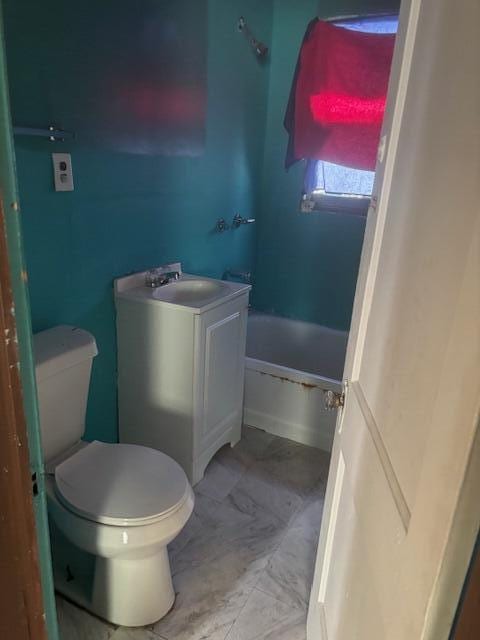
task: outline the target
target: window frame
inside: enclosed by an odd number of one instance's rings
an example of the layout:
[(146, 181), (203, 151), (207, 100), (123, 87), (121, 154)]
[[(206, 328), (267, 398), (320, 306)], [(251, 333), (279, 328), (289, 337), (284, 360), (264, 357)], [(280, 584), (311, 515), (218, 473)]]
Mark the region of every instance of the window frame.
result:
[(335, 195), (313, 191), (309, 193), (304, 192), (302, 196), (301, 205), (300, 209), (302, 213), (312, 213), (316, 212), (331, 213), (344, 213), (352, 215), (366, 216), (369, 208), (372, 196)]

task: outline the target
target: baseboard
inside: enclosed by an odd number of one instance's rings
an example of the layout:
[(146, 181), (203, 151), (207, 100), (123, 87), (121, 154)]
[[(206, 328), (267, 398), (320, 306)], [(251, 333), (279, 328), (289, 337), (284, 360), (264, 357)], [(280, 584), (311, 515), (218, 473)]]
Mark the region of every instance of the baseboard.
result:
[(332, 429), (332, 433), (325, 433), (325, 431), (318, 428), (312, 428), (296, 423), (284, 421), (276, 417), (246, 408), (245, 406), (244, 413), (244, 424), (261, 429), (273, 435), (289, 439), (293, 441), (320, 449), (331, 453), (332, 448), (334, 429)]

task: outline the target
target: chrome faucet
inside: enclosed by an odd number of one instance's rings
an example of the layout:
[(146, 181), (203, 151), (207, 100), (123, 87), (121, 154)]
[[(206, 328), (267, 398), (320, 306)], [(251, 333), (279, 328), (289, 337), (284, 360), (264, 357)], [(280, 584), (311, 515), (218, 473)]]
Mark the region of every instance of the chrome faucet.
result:
[(177, 271), (170, 271), (162, 274), (162, 276), (168, 281), (163, 284), (165, 284), (172, 281), (178, 281), (180, 277), (180, 273)]
[[(180, 263), (171, 263), (159, 267), (153, 268), (145, 272), (145, 286), (152, 288), (163, 286), (173, 281), (179, 280), (182, 274), (181, 265)], [(173, 267), (179, 267), (177, 268), (171, 268)]]
[(232, 223), (232, 227), (236, 229), (240, 227), (241, 225), (252, 224), (256, 222), (257, 221), (253, 218), (246, 218), (237, 213), (234, 217)]

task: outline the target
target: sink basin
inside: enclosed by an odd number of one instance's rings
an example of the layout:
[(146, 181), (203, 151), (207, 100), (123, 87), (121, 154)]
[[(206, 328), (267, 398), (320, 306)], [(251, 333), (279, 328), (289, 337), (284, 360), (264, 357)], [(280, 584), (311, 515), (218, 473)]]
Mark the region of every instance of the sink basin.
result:
[(155, 299), (175, 304), (186, 305), (201, 306), (207, 302), (224, 294), (229, 289), (223, 282), (204, 279), (187, 279), (173, 282), (155, 290), (153, 295)]
[(145, 286), (145, 272), (140, 272), (115, 280), (115, 296), (117, 300), (126, 299), (155, 305), (160, 304), (172, 307), (176, 306), (195, 314), (201, 314), (233, 299), (249, 291), (252, 287), (244, 283), (225, 281), (183, 273), (180, 279), (154, 289)]

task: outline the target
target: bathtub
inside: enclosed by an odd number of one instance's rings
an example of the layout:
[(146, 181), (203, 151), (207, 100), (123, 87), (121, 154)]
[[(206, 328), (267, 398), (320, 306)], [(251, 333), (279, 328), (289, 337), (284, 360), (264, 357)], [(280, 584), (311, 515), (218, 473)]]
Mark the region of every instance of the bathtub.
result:
[(245, 424), (262, 429), (270, 433), (325, 450), (331, 450), (335, 428), (336, 412), (326, 410), (324, 406), (324, 393), (329, 390), (340, 391), (348, 336), (347, 332), (333, 330), (314, 324), (254, 312), (249, 315), (247, 334), (247, 354), (246, 358), (244, 420)]

